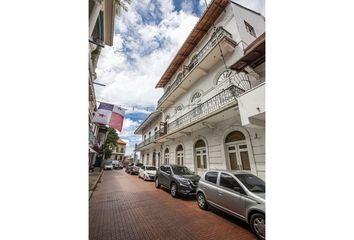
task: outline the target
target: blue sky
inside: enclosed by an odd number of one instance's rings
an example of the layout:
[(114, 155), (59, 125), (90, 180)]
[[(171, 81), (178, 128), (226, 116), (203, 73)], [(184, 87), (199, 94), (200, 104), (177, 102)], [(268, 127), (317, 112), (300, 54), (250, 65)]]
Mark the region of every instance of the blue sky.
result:
[[(97, 67), (97, 82), (105, 84), (106, 87), (95, 85), (96, 96), (97, 100), (115, 104), (127, 109), (122, 131), (119, 135), (127, 144), (127, 154), (132, 154), (135, 143), (141, 142), (141, 136), (134, 135), (134, 131), (147, 116), (155, 109), (157, 101), (163, 93), (161, 89), (155, 89), (156, 84), (177, 52), (205, 9), (205, 0), (140, 0), (132, 2), (127, 13), (123, 11), (121, 16), (115, 18), (115, 30), (114, 43), (112, 47), (107, 46), (102, 50)], [(243, 5), (264, 14), (264, 0), (233, 0)]]

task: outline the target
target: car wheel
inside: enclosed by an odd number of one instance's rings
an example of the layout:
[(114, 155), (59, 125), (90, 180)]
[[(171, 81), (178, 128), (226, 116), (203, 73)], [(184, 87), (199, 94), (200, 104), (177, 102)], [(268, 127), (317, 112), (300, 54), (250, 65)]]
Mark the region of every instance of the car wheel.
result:
[(202, 194), (201, 192), (197, 194), (197, 200), (199, 208), (204, 209), (202, 210), (206, 210), (208, 209), (208, 205), (205, 197), (203, 193)]
[(177, 187), (176, 183), (172, 183), (171, 186), (170, 190), (172, 197), (176, 198), (178, 194), (177, 193)]
[(263, 214), (259, 213), (256, 213), (252, 215), (250, 219), (250, 225), (252, 229), (252, 230), (256, 235), (258, 239), (264, 240), (265, 238), (265, 217)]
[(156, 188), (160, 188), (160, 184), (158, 178), (156, 178), (155, 181), (155, 186)]

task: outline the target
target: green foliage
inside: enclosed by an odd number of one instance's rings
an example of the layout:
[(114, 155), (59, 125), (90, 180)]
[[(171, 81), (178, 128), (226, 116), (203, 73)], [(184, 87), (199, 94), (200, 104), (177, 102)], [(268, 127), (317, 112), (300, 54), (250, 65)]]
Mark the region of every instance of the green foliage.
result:
[(100, 46), (96, 46), (98, 47), (93, 51), (91, 53), (91, 59), (94, 63), (95, 62), (97, 61), (101, 51), (101, 47)]
[(109, 127), (107, 133), (107, 137), (105, 142), (102, 146), (102, 150), (104, 154), (104, 158), (106, 159), (110, 158), (111, 154), (112, 154), (112, 150), (113, 148), (118, 146), (117, 142), (119, 139), (119, 137), (115, 129), (111, 127)]
[(115, 4), (116, 8), (115, 7), (116, 13), (116, 15), (119, 15), (120, 8), (121, 8), (125, 11), (128, 11), (127, 3), (128, 4), (130, 5), (132, 1), (133, 0), (115, 0)]

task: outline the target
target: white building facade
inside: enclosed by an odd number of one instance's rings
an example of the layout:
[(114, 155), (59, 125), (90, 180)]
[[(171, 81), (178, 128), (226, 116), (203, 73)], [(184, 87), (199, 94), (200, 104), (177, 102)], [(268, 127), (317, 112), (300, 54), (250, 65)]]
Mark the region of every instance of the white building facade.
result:
[(208, 169), (242, 170), (251, 172), (263, 179), (265, 178), (265, 105), (264, 101), (265, 83), (265, 19), (260, 14), (227, 0), (213, 0), (190, 34), (156, 86), (164, 88), (164, 93), (157, 103), (157, 110), (148, 116), (134, 133), (142, 135), (142, 141), (137, 148), (144, 164), (152, 164), (158, 167), (165, 163), (185, 165), (200, 175)]

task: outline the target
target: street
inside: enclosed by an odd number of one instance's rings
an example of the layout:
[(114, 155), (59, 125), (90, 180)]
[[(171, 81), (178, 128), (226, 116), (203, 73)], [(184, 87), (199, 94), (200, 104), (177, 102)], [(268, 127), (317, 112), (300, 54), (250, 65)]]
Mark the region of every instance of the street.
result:
[(163, 189), (156, 189), (153, 182), (145, 182), (134, 175), (128, 175), (124, 170), (119, 170), (105, 171), (89, 203), (89, 240), (142, 239), (216, 239), (220, 240), (225, 239), (243, 240), (256, 239), (255, 235), (251, 231), (247, 224), (240, 220), (215, 209), (210, 209), (207, 211), (200, 210), (194, 197), (182, 198), (173, 199), (168, 190)]

